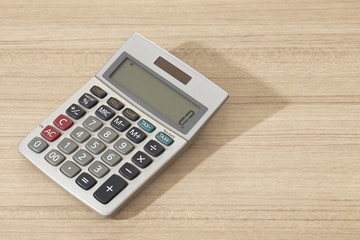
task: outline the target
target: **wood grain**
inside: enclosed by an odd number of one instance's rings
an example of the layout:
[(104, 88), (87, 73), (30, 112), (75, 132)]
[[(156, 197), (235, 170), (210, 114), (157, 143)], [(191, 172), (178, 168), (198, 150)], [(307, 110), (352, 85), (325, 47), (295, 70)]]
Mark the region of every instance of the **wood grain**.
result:
[[(43, 0), (35, 1), (1, 0), (0, 5), (0, 80), (2, 93), (0, 100), (0, 239), (360, 239), (360, 2), (321, 0), (285, 1), (243, 0), (225, 1), (211, 0), (189, 1), (114, 1)], [(41, 173), (17, 151), (17, 143), (40, 122), (95, 74), (129, 36), (135, 30), (177, 56), (230, 93), (230, 98), (187, 151), (113, 218), (103, 219), (67, 193)]]

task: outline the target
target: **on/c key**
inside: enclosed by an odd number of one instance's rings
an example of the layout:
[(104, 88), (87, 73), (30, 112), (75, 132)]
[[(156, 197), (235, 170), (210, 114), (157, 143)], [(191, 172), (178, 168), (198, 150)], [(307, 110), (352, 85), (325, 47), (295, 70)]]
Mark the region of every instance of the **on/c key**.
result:
[(64, 130), (66, 130), (72, 126), (73, 124), (73, 122), (67, 117), (61, 114), (54, 120), (55, 127), (56, 125), (59, 129)]

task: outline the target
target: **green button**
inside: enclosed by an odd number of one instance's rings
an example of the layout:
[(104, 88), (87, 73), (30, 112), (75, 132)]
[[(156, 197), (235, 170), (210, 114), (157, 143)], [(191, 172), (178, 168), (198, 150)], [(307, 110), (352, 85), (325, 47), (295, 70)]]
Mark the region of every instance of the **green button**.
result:
[(154, 131), (155, 127), (155, 126), (150, 123), (146, 120), (145, 119), (141, 119), (138, 123), (139, 126), (146, 131), (150, 133), (153, 131)]
[(166, 135), (162, 132), (158, 132), (156, 135), (156, 138), (162, 143), (167, 146), (171, 145), (173, 142), (173, 141), (170, 137)]

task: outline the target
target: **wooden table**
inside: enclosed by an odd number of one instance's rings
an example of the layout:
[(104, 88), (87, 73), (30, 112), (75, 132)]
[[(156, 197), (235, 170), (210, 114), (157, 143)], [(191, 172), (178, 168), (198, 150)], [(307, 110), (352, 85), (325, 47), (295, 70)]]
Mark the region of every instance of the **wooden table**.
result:
[[(360, 1), (261, 1), (257, 0), (217, 1), (210, 0), (194, 1), (79, 1), (75, 0), (51, 1), (34, 1), (2, 0), (0, 4), (0, 61), (1, 105), (0, 126), (0, 239), (250, 239), (360, 239)], [(163, 173), (117, 214), (113, 218), (105, 219), (93, 212), (46, 177), (17, 151), (17, 144), (30, 131), (93, 76), (135, 30), (172, 53), (202, 73), (229, 93), (229, 100), (201, 133), (191, 147)]]

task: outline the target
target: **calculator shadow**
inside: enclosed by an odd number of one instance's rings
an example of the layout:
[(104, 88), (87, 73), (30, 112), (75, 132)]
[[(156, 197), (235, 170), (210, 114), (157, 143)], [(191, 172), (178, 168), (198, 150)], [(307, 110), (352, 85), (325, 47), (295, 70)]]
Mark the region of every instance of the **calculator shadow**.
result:
[[(211, 159), (211, 155), (215, 153), (227, 144), (258, 124), (268, 118), (281, 109), (287, 104), (285, 100), (265, 83), (243, 70), (237, 63), (232, 60), (242, 58), (234, 50), (228, 49), (222, 49), (218, 50), (204, 47), (200, 44), (195, 42), (189, 42), (169, 51), (174, 55), (204, 75), (229, 93), (229, 99), (221, 108), (205, 128), (200, 133), (189, 147), (166, 169), (151, 183), (147, 186), (122, 209), (111, 218), (116, 219), (127, 219), (135, 217), (140, 214), (146, 217), (146, 211), (162, 211), (169, 208), (180, 201), (171, 199), (169, 205), (163, 204), (167, 201), (160, 198), (170, 190), (180, 181), (189, 174), (196, 170), (197, 166), (204, 161), (216, 161), (216, 159)], [(177, 189), (180, 199), (182, 192), (191, 192), (191, 189)], [(196, 181), (192, 183), (192, 188), (196, 188)], [(189, 176), (190, 180), (194, 176)], [(201, 175), (200, 171), (197, 175)], [(190, 203), (183, 203), (190, 205)]]

